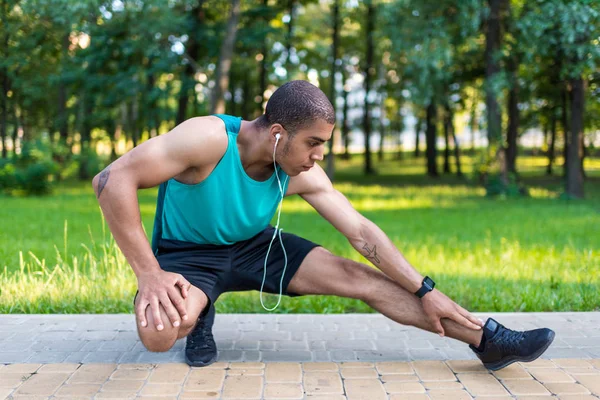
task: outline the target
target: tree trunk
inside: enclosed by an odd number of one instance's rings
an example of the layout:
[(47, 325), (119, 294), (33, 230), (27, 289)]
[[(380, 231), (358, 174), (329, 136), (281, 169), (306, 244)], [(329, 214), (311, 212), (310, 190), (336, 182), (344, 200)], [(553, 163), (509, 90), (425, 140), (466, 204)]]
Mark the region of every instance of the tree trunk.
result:
[(373, 4), (373, 0), (367, 0), (367, 20), (366, 31), (367, 41), (366, 56), (365, 79), (365, 105), (363, 125), (365, 144), (365, 166), (364, 168), (365, 174), (370, 175), (376, 173), (372, 166), (370, 145), (371, 129), (371, 120), (369, 95), (371, 88), (372, 77), (375, 73), (373, 64), (374, 52), (373, 36), (375, 15), (375, 8)]
[(224, 93), (228, 90), (229, 84), (229, 77), (236, 35), (237, 35), (239, 17), (240, 15), (240, 0), (232, 0), (232, 7), (226, 30), (226, 35), (222, 44), (220, 53), (219, 62), (216, 70), (215, 85), (212, 95), (211, 108), (211, 114), (220, 113), (225, 113)]
[(415, 148), (414, 157), (417, 158), (420, 156), (420, 148), (419, 150), (420, 142), (420, 136), (423, 123), (422, 119), (418, 117), (415, 127)]
[(508, 98), (508, 112), (507, 149), (507, 170), (512, 173), (516, 173), (516, 161), (518, 149), (517, 146), (518, 131), (519, 125), (519, 110), (518, 105), (519, 85), (517, 75), (518, 65), (517, 60), (512, 57), (509, 60), (509, 74), (511, 82), (511, 85)]
[(568, 170), (568, 155), (569, 157), (568, 151), (569, 137), (570, 133), (568, 115), (568, 101), (569, 91), (568, 87), (565, 82), (562, 94), (562, 122), (564, 139), (563, 156), (563, 176), (567, 178)]
[[(385, 118), (385, 93), (382, 93), (381, 97), (380, 112), (379, 123), (380, 137), (378, 157), (379, 161), (383, 161), (384, 157), (384, 144), (386, 133), (384, 122)], [(381, 68), (380, 71), (384, 71)]]
[[(176, 117), (176, 125), (178, 125), (187, 119), (187, 110), (189, 101), (190, 91), (195, 85), (195, 76), (196, 70), (192, 62), (188, 60), (184, 73), (181, 79), (181, 87), (178, 100), (178, 109)], [(193, 34), (190, 34), (186, 46), (186, 51), (189, 56), (192, 57), (194, 62), (198, 61), (200, 53), (200, 47), (196, 39), (196, 32), (203, 26), (205, 17), (202, 9), (204, 0), (200, 0), (196, 6), (191, 10), (190, 15), (191, 23)]]
[(427, 174), (432, 177), (437, 177), (439, 176), (437, 168), (437, 148), (436, 144), (437, 134), (437, 123), (436, 121), (437, 107), (433, 98), (427, 108), (426, 117), (426, 147), (427, 169)]
[(70, 32), (67, 32), (62, 39), (62, 53), (63, 61), (62, 59), (63, 68), (58, 89), (58, 124), (60, 135), (60, 140), (61, 144), (65, 145), (68, 137), (68, 125), (67, 102), (67, 91), (64, 74), (66, 67), (66, 61), (69, 57), (68, 50), (70, 43)]
[[(333, 11), (333, 22), (332, 43), (333, 41), (332, 50), (331, 79), (330, 100), (334, 110), (334, 114), (335, 116), (336, 104), (336, 89), (335, 85), (336, 81), (337, 64), (338, 58), (338, 38), (339, 0), (334, 0)], [(333, 180), (335, 169), (334, 140), (336, 134), (333, 134), (329, 142), (329, 153), (327, 159), (327, 165), (326, 170), (329, 178), (332, 182)]]
[(506, 160), (501, 128), (501, 110), (497, 98), (497, 94), (494, 88), (494, 83), (500, 71), (499, 57), (501, 41), (501, 28), (500, 11), (503, 0), (488, 0), (490, 11), (487, 23), (486, 42), (485, 56), (486, 60), (486, 69), (485, 73), (486, 83), (486, 103), (488, 126), (488, 138), (489, 146), (488, 155), (492, 157), (500, 172), (500, 179), (505, 186), (509, 185), (506, 167)]
[[(343, 114), (342, 129), (341, 134), (344, 146), (344, 152), (342, 158), (346, 160), (350, 158), (349, 149), (349, 145), (350, 137), (349, 133), (348, 112), (348, 91), (344, 84), (343, 95)], [(345, 74), (343, 74), (343, 80), (345, 84)]]
[(548, 163), (546, 171), (547, 175), (552, 175), (552, 171), (555, 155), (556, 130), (557, 124), (556, 111), (554, 107), (552, 109), (551, 123), (550, 142), (548, 152)]
[(290, 66), (291, 68), (290, 61), (291, 51), (292, 47), (293, 31), (295, 7), (296, 0), (288, 0), (288, 5), (289, 9), (290, 17), (288, 25), (288, 31), (286, 41), (286, 62), (285, 60), (286, 77), (291, 81)]
[(571, 87), (571, 126), (568, 144), (568, 163), (566, 185), (566, 191), (568, 195), (577, 198), (584, 198), (583, 177), (581, 166), (581, 159), (582, 157), (580, 145), (580, 137), (583, 133), (583, 117), (585, 108), (584, 99), (584, 83), (582, 77), (570, 79)]
[(450, 158), (450, 138), (449, 140), (450, 134), (450, 124), (451, 112), (449, 106), (446, 106), (445, 109), (444, 121), (443, 125), (445, 144), (444, 155), (443, 174), (451, 173), (449, 156)]
[(472, 107), (471, 112), (470, 126), (471, 134), (471, 151), (475, 151), (475, 143), (476, 133), (478, 125), (477, 116), (477, 98), (474, 98)]
[(19, 125), (20, 125), (16, 107), (13, 107), (13, 126), (12, 139), (13, 153), (12, 157), (16, 160), (17, 156), (17, 147), (18, 135)]
[(249, 104), (254, 101), (253, 98), (252, 94), (250, 92), (250, 83), (249, 79), (244, 79), (242, 85), (243, 99), (242, 104), (241, 115), (243, 119), (251, 119), (249, 115), (250, 114), (249, 109)]
[[(263, 39), (261, 52), (263, 57), (260, 63), (259, 80), (259, 96), (260, 100), (256, 103), (259, 114), (263, 113), (264, 94), (266, 90), (267, 84), (267, 55), (269, 52), (267, 45), (267, 36), (266, 33)], [(263, 7), (268, 8), (268, 0), (263, 0)], [(267, 25), (268, 27), (269, 20), (265, 18), (264, 22), (266, 30)], [(244, 96), (248, 95), (244, 91)], [(245, 83), (247, 83), (247, 78)]]
[(461, 167), (460, 152), (459, 143), (456, 136), (455, 132), (454, 121), (454, 116), (452, 112), (451, 113), (449, 120), (449, 126), (454, 146), (454, 152), (457, 172), (457, 176), (459, 177), (463, 177), (463, 175)]
[(8, 155), (7, 152), (7, 143), (6, 139), (8, 120), (7, 122), (8, 114), (8, 102), (9, 80), (6, 69), (3, 68), (1, 75), (2, 81), (2, 98), (0, 104), (1, 108), (0, 119), (0, 132), (2, 151), (2, 158), (6, 159)]

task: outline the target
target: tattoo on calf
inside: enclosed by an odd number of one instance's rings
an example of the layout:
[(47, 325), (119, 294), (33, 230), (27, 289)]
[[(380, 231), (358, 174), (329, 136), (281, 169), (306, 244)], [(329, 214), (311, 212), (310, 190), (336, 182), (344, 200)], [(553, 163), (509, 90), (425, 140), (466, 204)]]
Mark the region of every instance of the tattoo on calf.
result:
[(367, 253), (366, 255), (365, 253), (365, 257), (373, 262), (378, 264), (380, 263), (380, 259), (378, 258), (377, 253), (376, 245), (375, 244), (371, 250), (366, 242), (363, 248)]
[(110, 169), (112, 165), (113, 164), (110, 164), (100, 173), (98, 182), (97, 193), (97, 197), (98, 199), (102, 192), (108, 181), (110, 173)]

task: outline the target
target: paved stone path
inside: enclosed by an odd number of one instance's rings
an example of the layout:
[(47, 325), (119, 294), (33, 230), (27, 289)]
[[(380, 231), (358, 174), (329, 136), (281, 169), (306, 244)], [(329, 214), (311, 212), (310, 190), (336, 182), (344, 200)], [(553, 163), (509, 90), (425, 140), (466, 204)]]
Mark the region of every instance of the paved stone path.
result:
[(545, 326), (557, 331), (557, 339), (541, 360), (527, 364), (517, 364), (492, 375), (484, 369), (464, 344), (397, 324), (377, 314), (313, 315), (294, 315), (238, 314), (218, 315), (214, 331), (219, 350), (219, 362), (209, 368), (195, 369), (182, 364), (184, 341), (179, 341), (171, 351), (158, 354), (147, 352), (138, 340), (133, 315), (0, 315), (0, 399), (118, 398), (123, 399), (159, 396), (164, 399), (212, 398), (235, 399), (249, 398), (290, 399), (314, 398), (341, 399), (419, 399), (522, 398), (600, 399), (600, 312), (584, 313), (478, 314), (482, 319), (491, 316), (511, 328), (528, 329)]

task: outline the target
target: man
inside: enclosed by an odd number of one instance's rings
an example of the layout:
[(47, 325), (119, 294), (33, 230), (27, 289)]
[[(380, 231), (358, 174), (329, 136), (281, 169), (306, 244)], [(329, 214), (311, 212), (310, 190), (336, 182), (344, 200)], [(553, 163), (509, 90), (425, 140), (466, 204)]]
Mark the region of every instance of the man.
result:
[[(333, 108), (321, 90), (305, 81), (292, 81), (279, 88), (268, 101), (265, 114), (253, 121), (223, 115), (193, 118), (184, 122), (168, 133), (141, 144), (110, 165), (93, 179), (93, 185), (102, 210), (115, 239), (137, 276), (139, 290), (134, 301), (139, 337), (149, 351), (168, 351), (178, 339), (187, 336), (186, 359), (190, 365), (201, 366), (214, 362), (217, 352), (211, 332), (215, 302), (221, 293), (231, 291), (258, 290), (292, 296), (313, 294), (342, 296), (361, 300), (394, 321), (451, 337), (467, 343), (489, 369), (500, 369), (516, 361), (533, 361), (546, 350), (554, 338), (554, 332), (548, 329), (520, 332), (509, 330), (490, 318), (485, 324), (435, 288), (432, 280), (419, 274), (404, 258), (385, 234), (373, 223), (357, 212), (343, 195), (335, 189), (317, 161), (322, 160), (325, 144), (331, 137), (335, 120)], [(347, 238), (352, 246), (380, 270), (335, 255), (316, 244), (289, 233), (283, 233), (268, 225), (284, 195), (298, 194)], [(136, 191), (160, 184), (152, 249), (141, 226)]]

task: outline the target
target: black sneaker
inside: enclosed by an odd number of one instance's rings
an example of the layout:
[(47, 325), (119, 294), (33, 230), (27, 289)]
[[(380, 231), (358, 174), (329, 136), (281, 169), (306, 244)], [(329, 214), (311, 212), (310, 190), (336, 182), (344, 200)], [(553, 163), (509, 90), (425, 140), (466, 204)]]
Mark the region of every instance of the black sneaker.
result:
[(523, 332), (510, 330), (490, 317), (483, 328), (482, 349), (471, 345), (469, 346), (483, 363), (486, 368), (493, 371), (501, 369), (517, 361), (524, 362), (529, 362), (535, 360), (545, 352), (552, 342), (555, 336), (555, 332), (547, 328), (537, 329)]
[(202, 367), (207, 366), (213, 363), (217, 360), (217, 349), (212, 332), (212, 327), (214, 323), (215, 313), (214, 305), (211, 305), (208, 312), (205, 317), (199, 319), (195, 327), (187, 337), (185, 352), (185, 358), (188, 365), (195, 367)]

